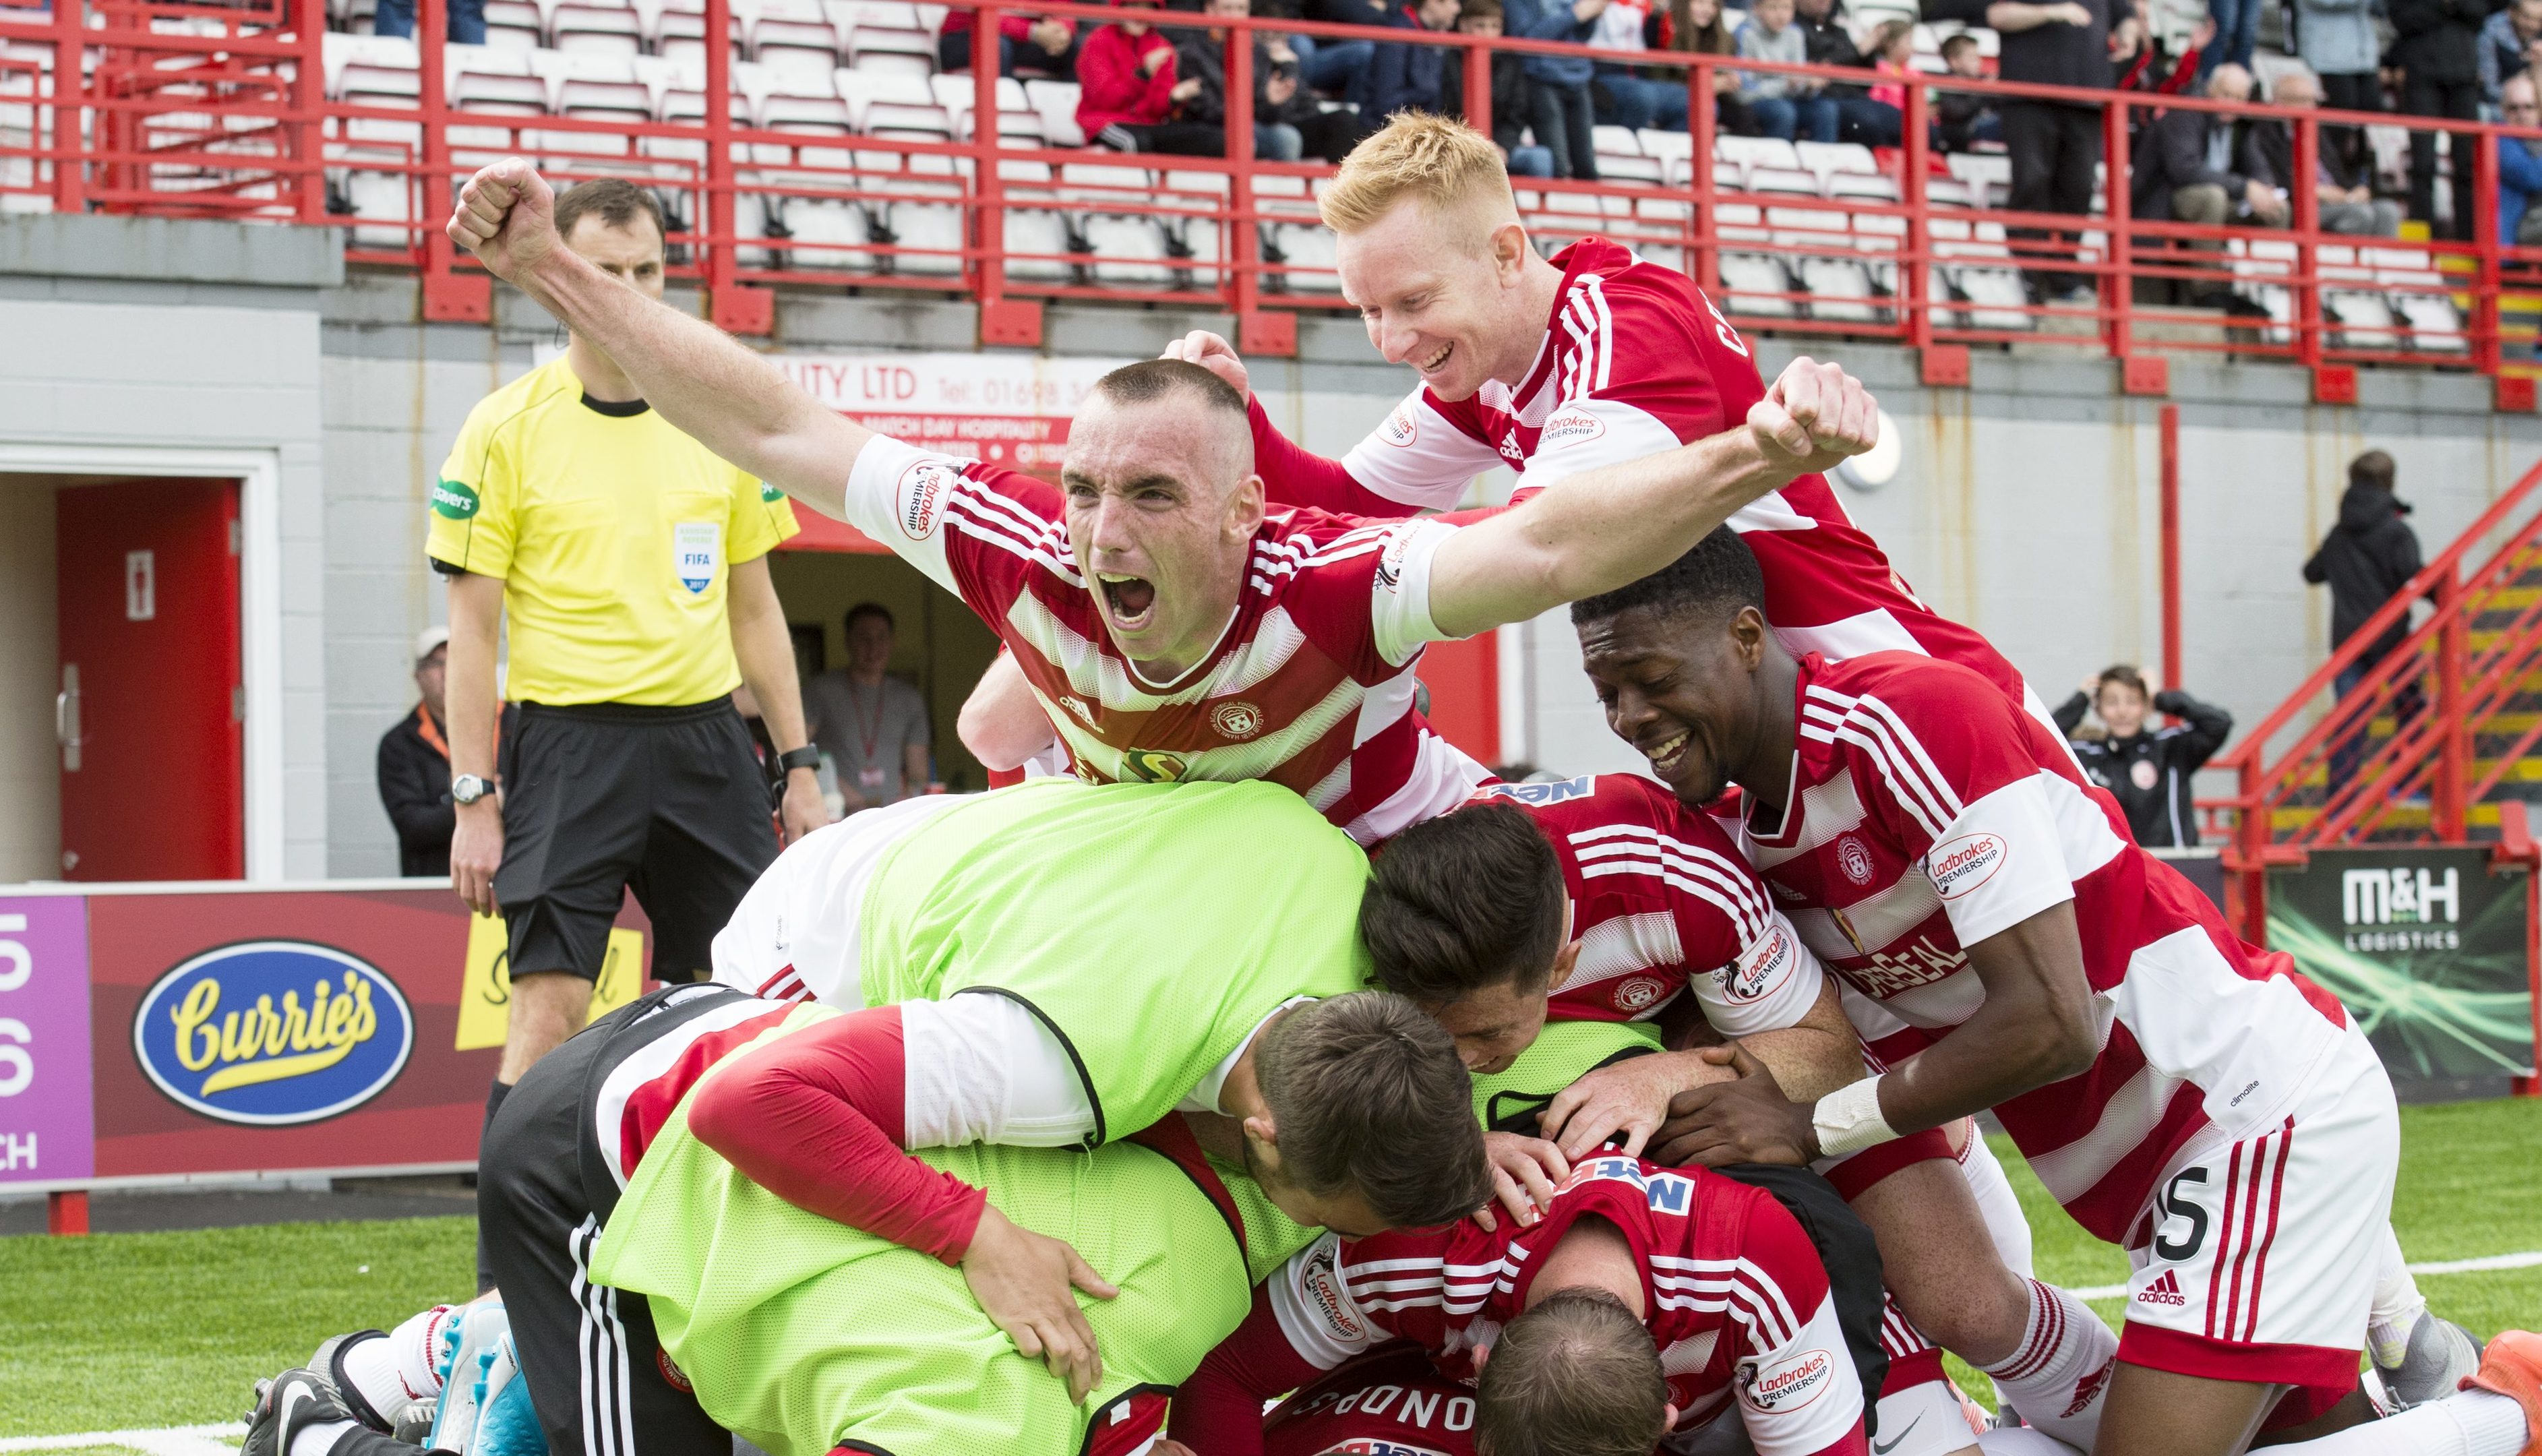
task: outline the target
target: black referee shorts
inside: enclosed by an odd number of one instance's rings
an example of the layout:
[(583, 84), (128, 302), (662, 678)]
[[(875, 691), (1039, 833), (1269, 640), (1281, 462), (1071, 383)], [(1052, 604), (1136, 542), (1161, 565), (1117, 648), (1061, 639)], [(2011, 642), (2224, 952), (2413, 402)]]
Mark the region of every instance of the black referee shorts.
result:
[(621, 1063), (668, 1031), (741, 995), (727, 986), (684, 985), (658, 989), (593, 1023), (534, 1065), (506, 1098), (486, 1132), (478, 1201), (486, 1258), (507, 1312), (522, 1370), (551, 1451), (571, 1456), (733, 1456), (732, 1439), (703, 1411), (678, 1368), (663, 1353), (643, 1296), (590, 1283), (587, 1267), (620, 1195), (593, 1110), (602, 1083)]
[(652, 975), (666, 983), (702, 979), (709, 972), (710, 941), (779, 851), (766, 783), (743, 721), (727, 697), (686, 706), (521, 704), (517, 731), (505, 739), (504, 852), (492, 885), (508, 928), (508, 966), (513, 976), (561, 971), (595, 981), (602, 969), (610, 926), (631, 887), (653, 923)]

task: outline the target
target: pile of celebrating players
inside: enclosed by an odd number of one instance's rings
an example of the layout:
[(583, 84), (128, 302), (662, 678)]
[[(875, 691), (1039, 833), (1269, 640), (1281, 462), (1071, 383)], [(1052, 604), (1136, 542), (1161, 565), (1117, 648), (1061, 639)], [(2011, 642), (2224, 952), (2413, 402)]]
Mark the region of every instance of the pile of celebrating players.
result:
[[(479, 1201), (495, 1292), (327, 1344), (261, 1390), (246, 1456), (726, 1456), (737, 1437), (772, 1452), (1576, 1456), (1753, 1450), (1767, 1456), (2229, 1456), (2263, 1444), (2305, 1456), (2534, 1456), (2542, 1447), (2542, 1340), (2510, 1332), (2482, 1348), (2419, 1296), (2388, 1224), (2399, 1144), (2394, 1093), (2356, 1022), (2281, 956), (2245, 943), (2084, 778), (2023, 677), (1979, 634), (1928, 610), (1846, 515), (1823, 473), (1878, 438), (1875, 401), (1840, 368), (1800, 358), (1764, 386), (1743, 338), (1689, 280), (1594, 236), (1544, 259), (1527, 240), (1495, 148), (1457, 122), (1406, 114), (1353, 154), (1322, 199), (1346, 298), (1418, 388), (1338, 463), (1294, 445), (1249, 392), (1246, 362), (1209, 332), (1105, 377), (1075, 415), (1058, 483), (873, 434), (821, 406), (713, 328), (639, 296), (559, 246), (549, 186), (515, 160), (464, 187), (450, 235), (618, 363), (665, 417), (729, 461), (894, 550), (980, 615), (1007, 649), (964, 712), (965, 740), (1019, 785), (904, 801), (812, 834), (778, 859), (713, 945), (713, 983), (668, 986), (597, 1021), (524, 1076), (489, 1128)], [(1608, 725), (1649, 772), (1503, 783), (1427, 727), (1415, 702), (1423, 647), (1566, 610)], [(1989, 1112), (2065, 1214), (2131, 1260), (2122, 1328), (2031, 1273), (2030, 1230), (1975, 1116)], [(1502, 465), (1519, 473), (1508, 505), (1462, 510), (1469, 481)], [(1945, 1373), (1944, 1349), (1993, 1380), (1989, 1418)]]

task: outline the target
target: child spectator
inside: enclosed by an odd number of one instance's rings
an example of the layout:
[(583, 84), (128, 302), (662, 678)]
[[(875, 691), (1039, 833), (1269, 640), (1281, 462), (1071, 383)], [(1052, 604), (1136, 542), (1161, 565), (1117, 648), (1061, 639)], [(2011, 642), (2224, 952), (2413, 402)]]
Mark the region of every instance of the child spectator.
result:
[[(1686, 129), (1687, 94), (1682, 73), (1671, 72), (1664, 78), (1644, 74), (1625, 62), (1594, 61), (1592, 95), (1598, 122), (1635, 129), (1652, 128), (1681, 131)], [(1648, 49), (1647, 31), (1652, 12), (1648, 0), (1611, 0), (1598, 19), (1587, 43), (1601, 50), (1636, 55)]]
[(1870, 106), (1884, 108), (1897, 118), (1884, 123), (1892, 145), (1903, 136), (1904, 113), (1906, 106), (1906, 89), (1912, 77), (1912, 24), (1902, 19), (1884, 22), (1875, 32), (1870, 48), (1873, 70), (1883, 79), (1868, 88), (1866, 100)]
[[(1723, 22), (1721, 0), (1674, 0), (1657, 21), (1661, 31), (1658, 44), (1663, 49), (1718, 55), (1735, 54), (1735, 39)], [(1758, 127), (1740, 89), (1740, 73), (1723, 67), (1710, 71), (1717, 126), (1729, 134), (1759, 135)]]
[[(1970, 93), (1945, 91), (1937, 94), (1934, 109), (1935, 144), (1945, 152), (1974, 152), (1977, 142), (2001, 143), (2000, 121), (1988, 97)], [(1965, 32), (1944, 38), (1939, 51), (1951, 76), (1972, 80), (1984, 79), (1982, 57), (1977, 39)]]
[[(1595, 158), (1590, 84), (1593, 72), (1590, 60), (1572, 56), (1529, 55), (1523, 63), (1531, 94), (1530, 124), (1537, 142), (1549, 152), (1555, 179), (1599, 180)], [(1538, 39), (1585, 42), (1609, 0), (1503, 0), (1508, 34)]]
[[(1761, 134), (1789, 140), (1796, 138), (1832, 143), (1837, 136), (1838, 114), (1835, 103), (1822, 94), (1823, 84), (1813, 78), (1777, 74), (1742, 73), (1741, 90)], [(1796, 64), (1807, 62), (1807, 38), (1794, 24), (1795, 0), (1757, 0), (1749, 19), (1736, 36), (1736, 52), (1741, 58)]]
[(1198, 96), (1202, 83), (1177, 79), (1175, 47), (1148, 19), (1156, 0), (1125, 0), (1125, 19), (1101, 27), (1085, 39), (1077, 60), (1082, 91), (1077, 112), (1079, 126), (1088, 139), (1121, 152), (1153, 152), (1199, 156), (1224, 156), (1224, 127), (1171, 119), (1175, 107)]
[[(1545, 147), (1526, 144), (1523, 137), (1532, 111), (1531, 84), (1524, 71), (1525, 58), (1515, 52), (1499, 51), (1492, 54), (1490, 68), (1490, 111), (1492, 135), (1511, 175), (1549, 179), (1552, 175), (1552, 156)], [(1457, 23), (1459, 33), (1484, 38), (1500, 37), (1504, 33), (1505, 15), (1500, 0), (1465, 0)], [(1462, 98), (1463, 58), (1458, 55), (1453, 62), (1461, 112), (1470, 120), (1473, 108)]]
[[(1362, 114), (1378, 122), (1404, 110), (1444, 114), (1453, 104), (1453, 95), (1445, 89), (1447, 65), (1459, 54), (1442, 46), (1388, 42), (1376, 47)], [(1393, 29), (1439, 32), (1455, 26), (1460, 0), (1419, 0), (1398, 5), (1390, 21)]]

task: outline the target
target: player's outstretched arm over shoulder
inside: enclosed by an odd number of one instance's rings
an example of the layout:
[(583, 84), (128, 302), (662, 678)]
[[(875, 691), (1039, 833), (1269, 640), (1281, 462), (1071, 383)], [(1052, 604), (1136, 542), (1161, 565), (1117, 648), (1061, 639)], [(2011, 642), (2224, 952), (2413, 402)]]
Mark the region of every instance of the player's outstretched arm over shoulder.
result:
[(481, 170), (462, 187), (447, 235), (619, 364), (664, 419), (729, 462), (834, 518), (842, 517), (850, 470), (871, 432), (818, 403), (759, 357), (714, 328), (627, 288), (565, 248), (555, 227), (555, 192), (526, 160), (511, 157)]
[(1818, 473), (1872, 447), (1878, 432), (1878, 408), (1869, 392), (1837, 366), (1801, 358), (1794, 361), (1750, 411), (1746, 426), (1641, 459), (1567, 475), (1522, 504), (1461, 529), (1440, 546), (1430, 573), (1429, 614), (1443, 637), (1464, 637), (1628, 584), (1670, 563), (1741, 508), (1802, 475)]

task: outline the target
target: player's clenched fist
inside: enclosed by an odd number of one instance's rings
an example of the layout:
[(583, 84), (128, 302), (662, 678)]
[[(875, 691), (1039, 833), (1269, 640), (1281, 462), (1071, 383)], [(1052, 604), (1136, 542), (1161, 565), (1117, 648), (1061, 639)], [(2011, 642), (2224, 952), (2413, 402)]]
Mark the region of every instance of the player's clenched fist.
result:
[(482, 169), (462, 186), (446, 233), (453, 243), (476, 255), (494, 275), (515, 282), (557, 248), (561, 242), (555, 226), (555, 192), (526, 160), (514, 156)]
[(1802, 357), (1794, 359), (1748, 413), (1748, 426), (1769, 458), (1798, 473), (1824, 472), (1846, 458), (1866, 452), (1876, 443), (1879, 431), (1878, 404), (1867, 389), (1838, 366)]

